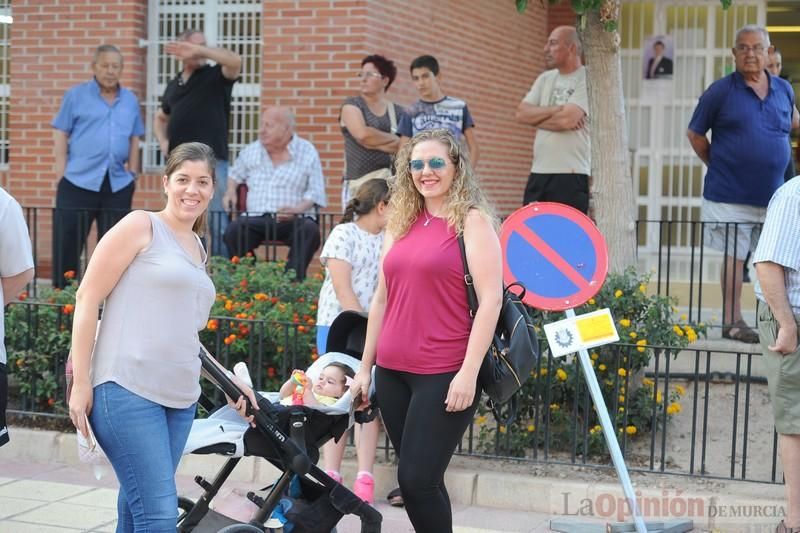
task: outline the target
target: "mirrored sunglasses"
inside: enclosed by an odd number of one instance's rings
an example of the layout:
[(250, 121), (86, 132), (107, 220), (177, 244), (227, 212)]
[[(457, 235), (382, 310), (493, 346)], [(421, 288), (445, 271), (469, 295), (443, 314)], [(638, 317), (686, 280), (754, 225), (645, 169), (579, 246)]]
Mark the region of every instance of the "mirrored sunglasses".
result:
[(426, 162), (432, 171), (436, 171), (444, 169), (447, 165), (446, 160), (440, 157), (433, 157), (426, 161), (419, 159), (410, 160), (409, 165), (412, 172), (420, 172), (424, 170)]

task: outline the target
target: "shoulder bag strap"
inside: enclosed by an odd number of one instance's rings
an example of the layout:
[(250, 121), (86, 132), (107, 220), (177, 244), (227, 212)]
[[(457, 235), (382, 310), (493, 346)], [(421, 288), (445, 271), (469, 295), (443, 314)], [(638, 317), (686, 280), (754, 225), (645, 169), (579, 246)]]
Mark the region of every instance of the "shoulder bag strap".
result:
[(389, 115), (391, 127), (390, 125), (390, 132), (393, 134), (397, 134), (398, 128), (395, 108), (393, 102), (387, 100), (387, 110)]
[(464, 280), (466, 288), (468, 304), (470, 309), (470, 315), (473, 319), (478, 308), (478, 301), (474, 286), (472, 277), (469, 270), (464, 241), (463, 234), (457, 237), (463, 265), (464, 269)]

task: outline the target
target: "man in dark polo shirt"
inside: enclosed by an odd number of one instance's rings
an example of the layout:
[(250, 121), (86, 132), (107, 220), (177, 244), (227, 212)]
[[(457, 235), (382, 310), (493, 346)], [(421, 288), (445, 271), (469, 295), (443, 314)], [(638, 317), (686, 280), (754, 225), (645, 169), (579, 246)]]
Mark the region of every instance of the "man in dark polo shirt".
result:
[[(687, 135), (694, 151), (707, 166), (703, 190), (702, 218), (705, 222), (705, 237), (706, 245), (724, 252), (726, 257), (722, 267), (723, 307), (723, 337), (750, 343), (758, 343), (758, 334), (744, 322), (741, 311), (741, 297), (743, 270), (746, 255), (755, 249), (768, 202), (782, 182), (791, 152), (785, 139), (798, 118), (794, 110), (794, 95), (791, 85), (783, 79), (768, 74), (766, 67), (770, 42), (768, 32), (762, 26), (746, 25), (737, 32), (733, 51), (736, 71), (711, 84), (700, 98), (689, 125)], [(713, 135), (711, 142), (705, 135), (710, 129)]]
[[(218, 161), (216, 169), (216, 189), (210, 207), (210, 229), (212, 244), (212, 253), (216, 255), (228, 255), (222, 237), (227, 226), (227, 218), (222, 201), (227, 187), (229, 118), (232, 88), (240, 73), (242, 60), (239, 55), (227, 49), (208, 47), (203, 32), (191, 29), (182, 33), (176, 42), (167, 43), (165, 51), (183, 62), (183, 69), (166, 87), (160, 107), (155, 116), (154, 131), (165, 159), (171, 149), (185, 142), (203, 142), (213, 149)], [(209, 59), (217, 64), (212, 66), (208, 64)]]

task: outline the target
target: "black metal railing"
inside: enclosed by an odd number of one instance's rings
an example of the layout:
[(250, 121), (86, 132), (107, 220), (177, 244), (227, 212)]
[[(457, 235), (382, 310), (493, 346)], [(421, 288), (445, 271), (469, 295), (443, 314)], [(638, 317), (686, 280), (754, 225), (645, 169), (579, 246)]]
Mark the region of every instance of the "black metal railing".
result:
[[(760, 353), (645, 346), (652, 354), (648, 367), (635, 369), (628, 365), (639, 345), (615, 344), (604, 358), (613, 372), (599, 375), (613, 425), (620, 429), (619, 442), (631, 470), (716, 478), (780, 483), (782, 479), (777, 457), (777, 437), (773, 427)], [(610, 462), (578, 360), (565, 363), (543, 356), (532, 378), (524, 386), (516, 421), (505, 428), (483, 408), (465, 436), (458, 452), (462, 454), (491, 458), (510, 458), (528, 462), (610, 468)], [(10, 396), (9, 411), (15, 415), (42, 414), (66, 419), (64, 365), (68, 351), (71, 316), (70, 305), (26, 301), (9, 305), (6, 312)], [(201, 333), (201, 342), (229, 369), (238, 361), (247, 361), (257, 390), (277, 390), (293, 368), (306, 368), (313, 358), (314, 330), (292, 323), (214, 317), (218, 325)], [(217, 404), (223, 402), (221, 394), (208, 387)], [(384, 439), (382, 449), (389, 456), (388, 441)], [(231, 332), (239, 333), (235, 342), (229, 342)], [(571, 394), (563, 393), (570, 384)], [(241, 335), (243, 325), (248, 334)]]

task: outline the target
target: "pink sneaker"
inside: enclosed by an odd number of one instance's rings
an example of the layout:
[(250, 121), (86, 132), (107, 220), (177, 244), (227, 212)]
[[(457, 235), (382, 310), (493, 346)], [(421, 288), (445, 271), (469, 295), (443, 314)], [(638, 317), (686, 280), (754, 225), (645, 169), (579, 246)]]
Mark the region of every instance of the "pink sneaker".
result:
[(353, 493), (368, 504), (374, 504), (374, 489), (375, 483), (373, 478), (368, 475), (362, 475), (356, 479), (353, 486)]

